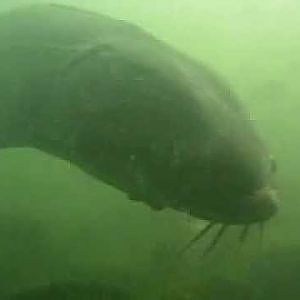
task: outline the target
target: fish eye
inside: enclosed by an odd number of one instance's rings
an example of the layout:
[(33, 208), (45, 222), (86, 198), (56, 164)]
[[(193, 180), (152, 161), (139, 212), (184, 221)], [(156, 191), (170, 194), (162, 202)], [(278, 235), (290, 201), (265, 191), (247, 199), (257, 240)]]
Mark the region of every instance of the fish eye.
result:
[(275, 173), (277, 170), (277, 164), (275, 159), (272, 155), (270, 158), (270, 169), (271, 173)]

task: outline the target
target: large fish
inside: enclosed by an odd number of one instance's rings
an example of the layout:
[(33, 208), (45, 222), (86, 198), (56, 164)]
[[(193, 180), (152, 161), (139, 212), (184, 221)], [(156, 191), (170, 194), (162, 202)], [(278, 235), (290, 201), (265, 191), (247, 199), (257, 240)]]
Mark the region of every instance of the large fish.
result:
[[(217, 223), (223, 224), (218, 236), (222, 235), (227, 225), (262, 222), (273, 216), (277, 209), (276, 191), (272, 184), (275, 162), (253, 127), (253, 122), (233, 93), (216, 75), (201, 64), (154, 37), (135, 25), (98, 14), (64, 6), (51, 4), (30, 6), (3, 13), (0, 18), (0, 60), (1, 64), (0, 81), (0, 147), (34, 147), (68, 161), (79, 167), (87, 173), (125, 192), (130, 199), (142, 201), (155, 209), (171, 208), (185, 211), (198, 218), (211, 221), (205, 231)], [(243, 235), (245, 237), (248, 226), (246, 226)]]

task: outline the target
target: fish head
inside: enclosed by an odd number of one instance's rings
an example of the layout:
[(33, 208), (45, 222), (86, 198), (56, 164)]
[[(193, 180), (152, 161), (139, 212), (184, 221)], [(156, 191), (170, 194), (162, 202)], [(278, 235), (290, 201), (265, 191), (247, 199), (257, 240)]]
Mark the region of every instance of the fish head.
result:
[(277, 169), (275, 158), (269, 152), (253, 130), (239, 130), (242, 128), (236, 128), (232, 134), (225, 136), (218, 136), (211, 142), (204, 159), (202, 147), (202, 153), (197, 158), (194, 156), (185, 171), (186, 177), (182, 184), (186, 191), (185, 200), (181, 202), (186, 210), (189, 210), (191, 215), (201, 219), (228, 224), (248, 224), (266, 221), (275, 215), (278, 210), (279, 202), (278, 190), (275, 182), (275, 176)]

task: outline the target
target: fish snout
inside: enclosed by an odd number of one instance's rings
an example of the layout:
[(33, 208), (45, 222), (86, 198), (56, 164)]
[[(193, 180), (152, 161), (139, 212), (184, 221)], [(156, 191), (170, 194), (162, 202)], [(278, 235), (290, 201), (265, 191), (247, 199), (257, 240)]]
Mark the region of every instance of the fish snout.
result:
[(255, 192), (250, 198), (251, 208), (254, 220), (252, 221), (257, 221), (262, 222), (267, 220), (274, 216), (277, 213), (279, 205), (279, 201), (278, 192), (273, 188), (269, 187), (265, 187)]

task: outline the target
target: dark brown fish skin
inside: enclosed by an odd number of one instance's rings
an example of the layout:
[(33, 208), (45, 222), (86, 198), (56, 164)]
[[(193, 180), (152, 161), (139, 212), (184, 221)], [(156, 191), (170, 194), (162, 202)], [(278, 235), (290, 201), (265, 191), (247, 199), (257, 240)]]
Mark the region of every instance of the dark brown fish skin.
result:
[(277, 211), (277, 197), (271, 183), (274, 162), (256, 132), (252, 121), (232, 92), (216, 75), (201, 64), (181, 53), (134, 25), (104, 16), (58, 5), (35, 5), (13, 11), (0, 16), (0, 55), (2, 70), (0, 76), (0, 142), (2, 147), (33, 147), (71, 162), (87, 173), (125, 192), (131, 199), (144, 202), (157, 210), (167, 207), (185, 211), (198, 218), (229, 224), (243, 224), (268, 220)]

